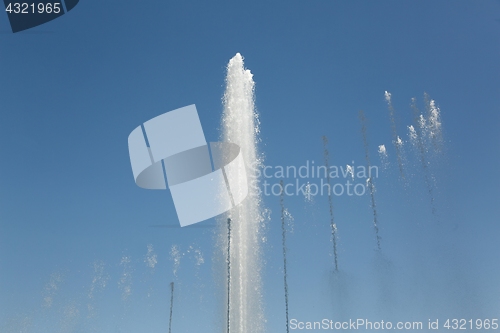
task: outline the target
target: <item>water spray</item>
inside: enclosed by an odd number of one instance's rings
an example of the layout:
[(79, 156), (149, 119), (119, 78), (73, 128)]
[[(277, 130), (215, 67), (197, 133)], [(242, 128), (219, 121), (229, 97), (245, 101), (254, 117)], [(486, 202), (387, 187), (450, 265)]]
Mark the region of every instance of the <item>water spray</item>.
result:
[(435, 104), (435, 101), (429, 97), (428, 93), (424, 93), (424, 100), (425, 106), (427, 110), (428, 128), (428, 134), (432, 143), (435, 153), (441, 152), (443, 147), (442, 128), (440, 110)]
[(328, 138), (325, 136), (323, 136), (324, 153), (324, 157), (326, 170), (327, 181), (329, 190), (328, 193), (329, 206), (330, 220), (330, 224), (332, 236), (333, 249), (334, 259), (335, 271), (338, 271), (338, 266), (337, 243), (337, 227), (334, 221), (333, 209), (332, 192), (330, 184), (329, 161), (329, 153), (327, 145), (328, 143)]
[(402, 142), (400, 138), (397, 133), (397, 129), (395, 115), (395, 111), (392, 104), (391, 98), (391, 94), (387, 91), (385, 91), (385, 98), (388, 104), (389, 116), (391, 124), (391, 128), (393, 140), (393, 143), (395, 147), (399, 170), (401, 175), (402, 179), (405, 179), (404, 171), (403, 167), (402, 146)]
[(284, 195), (284, 191), (283, 180), (281, 180), (280, 183), (281, 190), (280, 197), (281, 213), (282, 235), (283, 258), (284, 262), (283, 268), (284, 276), (284, 283), (285, 303), (286, 325), (286, 332), (289, 333), (289, 317), (288, 296), (287, 273), (287, 262), (286, 239), (286, 233), (285, 218)]
[[(371, 205), (373, 213), (373, 222), (376, 236), (377, 246), (378, 250), (381, 250), (379, 231), (378, 222), (377, 212), (375, 198), (375, 186), (372, 178), (370, 174), (367, 180), (367, 185), (369, 188), (371, 199)], [(362, 110), (360, 110), (359, 114), (359, 118), (361, 122), (362, 126), (362, 132), (363, 140), (365, 151), (365, 157), (367, 165), (367, 169), (370, 170), (371, 164), (369, 154), (369, 147), (367, 137), (366, 119)]]
[(431, 202), (431, 206), (432, 214), (436, 214), (436, 210), (434, 201), (433, 186), (430, 180), (430, 176), (427, 163), (426, 156), (426, 150), (424, 144), (423, 137), (425, 129), (425, 124), (422, 117), (421, 113), (416, 105), (416, 99), (412, 98), (411, 102), (411, 106), (413, 113), (415, 125), (415, 134), (416, 142), (419, 153), (427, 190), (429, 194)]

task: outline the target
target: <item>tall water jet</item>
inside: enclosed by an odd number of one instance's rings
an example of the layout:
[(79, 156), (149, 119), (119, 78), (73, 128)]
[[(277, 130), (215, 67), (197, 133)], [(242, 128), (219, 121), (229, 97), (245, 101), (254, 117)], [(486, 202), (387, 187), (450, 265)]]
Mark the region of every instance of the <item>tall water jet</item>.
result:
[[(371, 205), (373, 213), (373, 223), (375, 231), (376, 237), (377, 247), (379, 251), (381, 248), (378, 223), (378, 216), (376, 207), (375, 196), (375, 186), (373, 182), (373, 177), (369, 174), (367, 181), (367, 185), (369, 189), (371, 200)], [(359, 118), (361, 122), (362, 126), (362, 132), (363, 140), (365, 151), (365, 157), (367, 165), (367, 170), (371, 170), (371, 164), (369, 154), (369, 148), (367, 136), (366, 119), (362, 110), (360, 110), (359, 114)]]
[(281, 192), (280, 193), (281, 220), (282, 230), (282, 237), (283, 259), (283, 268), (284, 284), (285, 304), (286, 326), (286, 332), (289, 333), (289, 318), (288, 295), (287, 272), (287, 259), (286, 236), (285, 213), (286, 212), (284, 204), (284, 191), (283, 180), (281, 180), (280, 183)]
[[(246, 199), (239, 205), (226, 214), (225, 218), (219, 221), (219, 238), (220, 250), (224, 252), (228, 247), (228, 240), (225, 221), (231, 217), (231, 229), (230, 274), (224, 273), (225, 279), (231, 279), (227, 296), (230, 300), (228, 318), (230, 322), (232, 332), (245, 333), (259, 333), (264, 331), (264, 318), (262, 301), (261, 274), (261, 244), (263, 237), (262, 225), (264, 220), (261, 208), (261, 196), (256, 187), (249, 186), (249, 193)], [(226, 89), (223, 97), (222, 136), (221, 141), (234, 143), (240, 146), (246, 166), (247, 177), (251, 180), (258, 180), (258, 169), (263, 164), (257, 149), (259, 129), (259, 122), (254, 103), (254, 84), (252, 72), (244, 68), (243, 58), (238, 52), (229, 62), (227, 66)]]
[(334, 263), (335, 271), (338, 271), (338, 266), (337, 243), (337, 227), (334, 221), (333, 209), (332, 192), (330, 181), (329, 155), (328, 146), (327, 148), (328, 141), (327, 137), (323, 135), (324, 154), (324, 158), (326, 170), (326, 174), (328, 186), (329, 191), (328, 192), (329, 207), (330, 219), (330, 223), (332, 238), (333, 245)]

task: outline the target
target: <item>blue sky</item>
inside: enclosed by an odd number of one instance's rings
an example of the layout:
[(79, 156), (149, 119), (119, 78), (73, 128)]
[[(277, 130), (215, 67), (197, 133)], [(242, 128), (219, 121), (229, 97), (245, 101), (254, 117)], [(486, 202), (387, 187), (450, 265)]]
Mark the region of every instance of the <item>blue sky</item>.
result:
[[(331, 281), (332, 261), (327, 197), (317, 197), (309, 204), (301, 197), (286, 197), (285, 204), (294, 218), (294, 231), (288, 235), (290, 316), (304, 321), (357, 318), (426, 321), (430, 318), (497, 318), (499, 314), (499, 234), (500, 100), (500, 3), (496, 1), (369, 1), (205, 2), (199, 1), (103, 2), (86, 0), (59, 19), (21, 33), (11, 34), (6, 15), (0, 15), (0, 81), (0, 174), (0, 328), (7, 332), (141, 332), (164, 332), (168, 323), (169, 282), (176, 281), (176, 300), (173, 327), (176, 332), (220, 332), (222, 306), (214, 267), (213, 228), (154, 228), (150, 225), (178, 225), (169, 191), (145, 191), (134, 185), (127, 149), (127, 136), (136, 126), (162, 113), (195, 103), (208, 141), (218, 141), (226, 62), (240, 51), (256, 82), (256, 103), (261, 119), (261, 148), (267, 165), (303, 165), (307, 160), (323, 163), (322, 135), (328, 135), (331, 165), (366, 164), (358, 112), (363, 109), (368, 120), (369, 151), (372, 164), (381, 166), (376, 146), (387, 145), (389, 165), (375, 181), (383, 255), (376, 253), (369, 197), (333, 197), (339, 236), (340, 281)], [(423, 92), (435, 100), (441, 111), (444, 142), (443, 154), (432, 157), (430, 171), (436, 180), (435, 203), (437, 213), (433, 215), (418, 154), (412, 150), (405, 127), (413, 123), (409, 99), (416, 96), (419, 109), (424, 109)], [(265, 244), (264, 293), (268, 332), (284, 331), (284, 298), (282, 288), (281, 236), (278, 197), (265, 197), (264, 204), (272, 211)], [(396, 113), (398, 134), (405, 140), (407, 181), (399, 179), (385, 94), (389, 90)], [(153, 271), (143, 262), (152, 243), (158, 262)], [(181, 251), (181, 261), (175, 275), (170, 253), (175, 244)], [(133, 291), (125, 301), (119, 282), (125, 274)], [(107, 283), (88, 297), (95, 277)], [(203, 253), (204, 263), (196, 265), (196, 249)], [(102, 274), (95, 273), (94, 267), (105, 267)], [(91, 317), (88, 304), (96, 309)], [(129, 257), (130, 265), (119, 264)]]

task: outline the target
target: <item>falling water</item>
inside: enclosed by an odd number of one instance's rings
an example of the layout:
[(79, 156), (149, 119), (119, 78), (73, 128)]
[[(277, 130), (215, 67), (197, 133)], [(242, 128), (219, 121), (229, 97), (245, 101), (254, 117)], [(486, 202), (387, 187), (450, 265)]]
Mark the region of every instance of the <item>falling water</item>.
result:
[[(376, 235), (377, 247), (379, 251), (381, 249), (379, 232), (377, 212), (375, 200), (375, 188), (372, 177), (370, 174), (368, 179), (367, 177), (367, 185), (369, 189), (371, 198), (371, 205), (373, 213), (373, 222)], [(366, 119), (362, 110), (359, 113), (359, 117), (361, 121), (362, 125), (362, 132), (363, 140), (365, 151), (365, 157), (367, 164), (367, 170), (370, 170), (371, 164), (369, 154), (368, 143), (366, 129)]]
[(147, 247), (147, 253), (145, 258), (144, 261), (151, 271), (151, 273), (154, 273), (154, 270), (157, 263), (158, 262), (157, 255), (154, 251), (154, 248), (152, 244), (148, 244)]
[[(330, 222), (332, 237), (333, 247), (334, 261), (335, 269), (337, 272), (338, 268), (337, 244), (337, 227), (334, 221), (333, 209), (332, 192), (330, 184), (329, 161), (329, 153), (327, 145), (328, 144), (328, 140), (326, 136), (323, 136), (324, 152), (324, 157), (326, 170), (326, 174), (329, 191), (328, 192), (329, 208), (330, 218)], [(348, 165), (348, 170), (350, 167)], [(352, 168), (349, 170), (353, 170)]]
[[(249, 186), (249, 193), (245, 201), (230, 212), (231, 222), (231, 252), (230, 256), (231, 264), (230, 270), (231, 282), (228, 294), (230, 298), (229, 315), (232, 331), (240, 333), (259, 333), (264, 331), (264, 319), (262, 303), (261, 272), (261, 244), (263, 237), (263, 213), (261, 209), (261, 196), (254, 187)], [(229, 62), (227, 66), (226, 88), (223, 99), (224, 109), (222, 119), (222, 141), (234, 143), (241, 147), (242, 155), (247, 167), (247, 177), (251, 180), (258, 179), (257, 169), (263, 164), (257, 149), (259, 129), (259, 122), (254, 103), (254, 84), (252, 72), (244, 68), (243, 57), (238, 53)], [(221, 251), (225, 252), (227, 245), (227, 234), (225, 226), (226, 218), (219, 225), (219, 242)]]
[(282, 235), (283, 261), (284, 261), (283, 269), (284, 277), (284, 285), (285, 303), (286, 325), (286, 332), (289, 333), (289, 318), (288, 295), (287, 272), (287, 261), (286, 238), (286, 234), (285, 215), (286, 211), (284, 205), (284, 189), (283, 182), (281, 179), (280, 184), (281, 189), (280, 198), (281, 213)]
[(94, 302), (97, 294), (105, 289), (111, 277), (105, 272), (105, 266), (104, 262), (100, 261), (94, 261), (93, 266), (94, 272), (89, 292), (88, 293), (88, 301), (87, 308), (89, 313), (87, 317), (95, 317), (96, 315), (95, 303)]
[(181, 260), (181, 253), (178, 246), (176, 245), (172, 245), (170, 253), (170, 258), (173, 262), (173, 273), (176, 278), (177, 276), (177, 272), (179, 268)]
[(61, 273), (57, 272), (55, 272), (51, 274), (49, 283), (45, 286), (43, 294), (43, 298), (44, 302), (43, 307), (46, 308), (51, 308), (53, 304), (53, 301), (54, 297), (59, 289), (60, 289), (59, 286), (63, 280)]
[(170, 283), (171, 291), (170, 308), (169, 321), (169, 333), (171, 333), (172, 320), (173, 310), (174, 291), (174, 282), (172, 282)]
[(132, 271), (133, 271), (131, 263), (131, 258), (128, 256), (123, 256), (119, 265), (123, 267), (123, 271), (119, 280), (118, 283), (119, 288), (122, 290), (122, 299), (126, 302), (132, 293)]

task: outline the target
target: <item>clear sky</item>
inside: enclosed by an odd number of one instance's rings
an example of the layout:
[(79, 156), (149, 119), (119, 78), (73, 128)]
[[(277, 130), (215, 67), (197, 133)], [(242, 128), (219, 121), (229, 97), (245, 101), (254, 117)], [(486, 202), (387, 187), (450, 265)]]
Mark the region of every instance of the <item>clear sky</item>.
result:
[[(134, 184), (127, 148), (127, 136), (138, 125), (162, 113), (195, 103), (208, 141), (219, 140), (225, 65), (239, 51), (256, 82), (256, 104), (261, 118), (261, 149), (267, 166), (302, 166), (308, 162), (323, 165), (322, 135), (328, 136), (331, 166), (366, 165), (359, 110), (365, 111), (371, 164), (380, 168), (374, 183), (382, 250), (377, 252), (370, 196), (333, 196), (334, 217), (337, 224), (339, 272), (334, 275), (328, 197), (317, 195), (308, 203), (303, 196), (285, 197), (285, 205), (294, 218), (287, 237), (290, 317), (302, 321), (368, 319), (375, 321), (422, 321), (426, 326), (429, 319), (500, 319), (500, 225), (500, 148), (500, 1), (243, 1), (151, 1), (147, 2), (82, 0), (69, 14), (28, 31), (11, 34), (6, 14), (0, 16), (0, 244), (0, 332), (163, 332), (167, 331), (171, 280), (176, 284), (172, 332), (222, 332), (224, 307), (218, 280), (223, 273), (215, 269), (214, 218), (201, 224), (204, 228), (180, 228), (169, 191), (145, 191)], [(265, 196), (264, 205), (271, 211), (264, 244), (263, 287), (267, 332), (285, 332), (279, 197)], [(425, 112), (424, 91), (441, 110), (443, 152), (435, 153), (432, 143), (424, 147), (427, 168), (422, 167), (420, 150), (411, 144), (407, 126), (414, 125), (410, 100), (415, 96), (419, 109)], [(405, 179), (400, 177), (385, 92), (391, 92), (397, 134), (402, 138)], [(377, 150), (382, 143), (387, 149), (387, 162), (380, 159)], [(355, 183), (365, 184), (366, 179), (355, 179)], [(299, 181), (321, 182), (319, 178)]]

